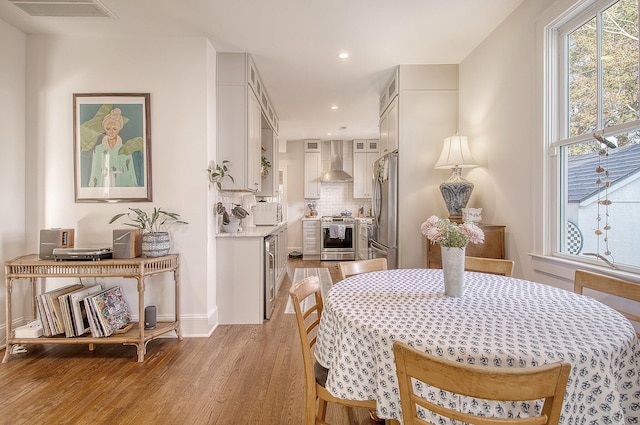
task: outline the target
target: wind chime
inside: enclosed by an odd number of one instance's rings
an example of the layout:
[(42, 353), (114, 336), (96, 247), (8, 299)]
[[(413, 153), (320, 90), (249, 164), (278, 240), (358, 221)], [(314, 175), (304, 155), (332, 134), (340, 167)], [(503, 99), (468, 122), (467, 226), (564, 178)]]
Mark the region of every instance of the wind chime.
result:
[[(592, 135), (600, 144), (598, 155), (598, 165), (596, 169), (597, 177), (596, 183), (598, 187), (597, 196), (597, 207), (596, 228), (594, 232), (598, 239), (598, 246), (597, 253), (584, 253), (584, 255), (591, 255), (600, 259), (612, 268), (616, 268), (614, 264), (614, 260), (608, 244), (608, 233), (611, 228), (610, 222), (609, 207), (612, 203), (608, 198), (608, 189), (611, 185), (609, 167), (609, 149), (613, 149), (617, 148), (617, 141), (614, 137), (604, 138), (602, 132), (597, 132)], [(600, 237), (604, 243), (604, 255), (600, 255)]]

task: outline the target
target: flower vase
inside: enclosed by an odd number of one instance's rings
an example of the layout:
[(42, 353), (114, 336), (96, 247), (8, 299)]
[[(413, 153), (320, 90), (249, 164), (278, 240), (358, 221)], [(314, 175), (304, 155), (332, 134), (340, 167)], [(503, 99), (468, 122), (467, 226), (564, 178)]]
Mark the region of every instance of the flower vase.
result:
[(459, 297), (463, 295), (464, 289), (464, 275), (465, 253), (465, 248), (447, 247), (441, 247), (441, 251), (442, 265), (444, 281), (445, 295), (452, 297)]

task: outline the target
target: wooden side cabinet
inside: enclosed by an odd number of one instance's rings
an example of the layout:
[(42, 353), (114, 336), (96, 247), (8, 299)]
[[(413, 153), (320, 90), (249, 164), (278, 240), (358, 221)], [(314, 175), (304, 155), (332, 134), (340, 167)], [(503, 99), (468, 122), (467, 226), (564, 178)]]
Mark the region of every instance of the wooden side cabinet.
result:
[[(483, 244), (468, 244), (464, 255), (469, 256), (501, 259), (505, 258), (505, 225), (482, 224), (477, 225), (483, 230), (485, 236), (485, 240)], [(426, 268), (442, 268), (441, 261), (441, 247), (437, 244), (433, 244), (424, 236), (424, 240), (427, 245), (426, 254)]]

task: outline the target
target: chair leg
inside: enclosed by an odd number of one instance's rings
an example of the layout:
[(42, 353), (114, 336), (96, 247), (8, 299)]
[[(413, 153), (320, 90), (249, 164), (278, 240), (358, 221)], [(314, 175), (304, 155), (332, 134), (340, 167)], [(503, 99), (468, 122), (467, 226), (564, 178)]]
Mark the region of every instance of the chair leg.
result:
[(317, 417), (321, 419), (323, 421), (325, 421), (326, 417), (327, 405), (327, 401), (320, 398), (318, 398), (318, 410)]

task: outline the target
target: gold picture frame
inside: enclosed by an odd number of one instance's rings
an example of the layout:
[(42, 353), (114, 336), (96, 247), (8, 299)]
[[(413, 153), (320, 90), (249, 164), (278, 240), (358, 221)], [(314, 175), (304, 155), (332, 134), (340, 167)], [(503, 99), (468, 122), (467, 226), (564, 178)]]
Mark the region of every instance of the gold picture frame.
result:
[(73, 95), (74, 159), (75, 202), (152, 202), (151, 167), (150, 93), (131, 93), (113, 94), (88, 93)]

